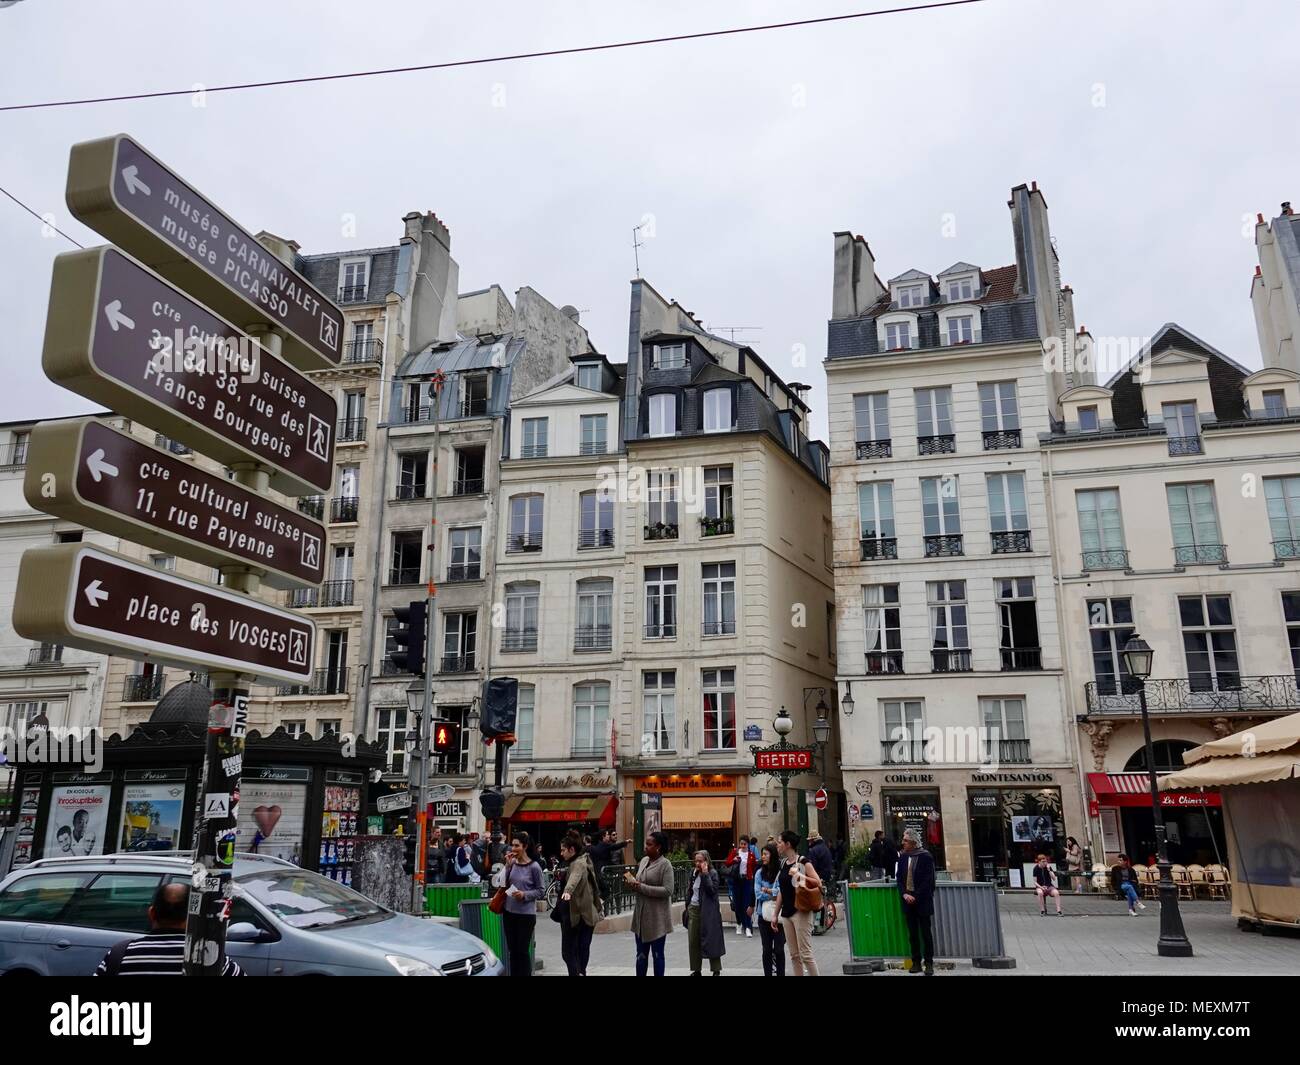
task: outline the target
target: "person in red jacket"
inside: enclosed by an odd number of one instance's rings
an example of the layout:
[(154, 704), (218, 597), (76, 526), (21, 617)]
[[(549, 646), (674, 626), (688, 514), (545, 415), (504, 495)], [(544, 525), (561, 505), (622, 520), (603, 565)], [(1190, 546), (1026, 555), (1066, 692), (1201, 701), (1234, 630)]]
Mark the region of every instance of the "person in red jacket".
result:
[(732, 898), (733, 909), (736, 919), (736, 934), (753, 938), (752, 908), (754, 903), (754, 891), (753, 882), (757, 863), (750, 848), (748, 837), (741, 837), (741, 841), (732, 847), (725, 863), (732, 868), (734, 887)]

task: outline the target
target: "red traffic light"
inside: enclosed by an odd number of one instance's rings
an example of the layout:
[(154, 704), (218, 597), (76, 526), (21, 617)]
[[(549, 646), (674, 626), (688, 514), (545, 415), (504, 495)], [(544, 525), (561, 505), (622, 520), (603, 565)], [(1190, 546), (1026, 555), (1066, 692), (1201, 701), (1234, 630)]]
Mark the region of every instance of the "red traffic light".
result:
[(458, 753), (460, 748), (460, 724), (456, 722), (436, 720), (432, 723), (433, 727), (432, 743), (433, 749), (438, 754)]

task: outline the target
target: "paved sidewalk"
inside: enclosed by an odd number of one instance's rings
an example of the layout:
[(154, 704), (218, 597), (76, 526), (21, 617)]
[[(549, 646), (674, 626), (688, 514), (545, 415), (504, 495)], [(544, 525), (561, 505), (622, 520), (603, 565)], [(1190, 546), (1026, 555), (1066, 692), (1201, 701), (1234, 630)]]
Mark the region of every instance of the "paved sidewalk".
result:
[[(1160, 958), (1155, 951), (1159, 930), (1159, 905), (1152, 900), (1137, 918), (1128, 917), (1124, 903), (1100, 897), (1066, 896), (1062, 902), (1067, 916), (1040, 916), (1033, 896), (1012, 894), (999, 897), (1007, 953), (1018, 962), (1014, 970), (975, 970), (968, 959), (957, 959), (939, 975), (1017, 976), (1034, 975), (1300, 975), (1300, 934), (1268, 936), (1238, 930), (1226, 902), (1183, 902), (1180, 910), (1196, 955), (1189, 959)], [(613, 933), (594, 936), (589, 975), (634, 975), (635, 954), (631, 933)], [(762, 976), (760, 939), (737, 937), (726, 925), (724, 976)], [(821, 974), (840, 976), (850, 953), (844, 919), (833, 931), (812, 941)], [(545, 962), (543, 975), (563, 976), (566, 972), (560, 953), (559, 927), (545, 913), (539, 914), (537, 954)], [(678, 927), (667, 941), (668, 975), (688, 975), (686, 932)], [(875, 975), (876, 979), (908, 975), (899, 969)]]

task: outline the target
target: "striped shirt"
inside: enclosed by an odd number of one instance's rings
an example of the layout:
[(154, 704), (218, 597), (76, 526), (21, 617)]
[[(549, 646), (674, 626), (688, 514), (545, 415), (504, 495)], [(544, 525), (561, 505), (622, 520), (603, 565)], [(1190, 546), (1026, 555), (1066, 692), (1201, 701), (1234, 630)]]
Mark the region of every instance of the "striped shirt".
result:
[[(101, 961), (93, 975), (148, 976), (183, 975), (185, 943), (185, 932), (169, 932), (149, 933), (126, 944), (124, 954), (119, 950), (120, 944), (109, 951)], [(241, 976), (245, 973), (234, 960), (227, 955), (221, 976)], [(115, 973), (109, 971), (109, 961), (115, 950), (122, 954)]]

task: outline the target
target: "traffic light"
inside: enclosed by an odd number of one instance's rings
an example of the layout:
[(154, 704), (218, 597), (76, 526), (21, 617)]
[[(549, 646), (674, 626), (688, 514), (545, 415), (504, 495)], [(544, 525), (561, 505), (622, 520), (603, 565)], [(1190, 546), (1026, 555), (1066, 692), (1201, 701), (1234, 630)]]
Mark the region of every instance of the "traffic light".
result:
[(480, 731), (484, 737), (494, 739), (499, 736), (512, 735), (516, 728), (518, 683), (514, 677), (498, 677), (485, 682), (480, 723)]
[(504, 796), (498, 791), (486, 789), (480, 793), (480, 807), (485, 820), (494, 821), (501, 819), (504, 808)]
[(413, 876), (415, 872), (415, 866), (417, 839), (417, 833), (411, 832), (403, 836), (404, 853), (403, 866), (404, 873), (409, 876)]
[(394, 610), (394, 617), (399, 625), (389, 634), (397, 648), (387, 654), (387, 659), (395, 668), (398, 673), (407, 673), (423, 676), (425, 668), (427, 600), (411, 601), (406, 607), (399, 607)]
[(460, 750), (460, 732), (461, 726), (458, 722), (439, 720), (435, 719), (432, 723), (432, 746), (435, 753), (441, 755), (458, 754)]

